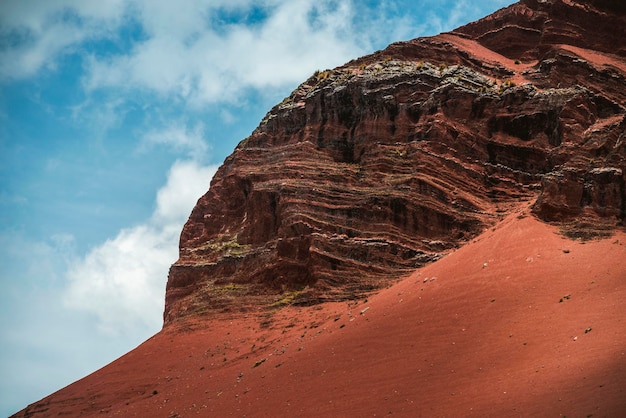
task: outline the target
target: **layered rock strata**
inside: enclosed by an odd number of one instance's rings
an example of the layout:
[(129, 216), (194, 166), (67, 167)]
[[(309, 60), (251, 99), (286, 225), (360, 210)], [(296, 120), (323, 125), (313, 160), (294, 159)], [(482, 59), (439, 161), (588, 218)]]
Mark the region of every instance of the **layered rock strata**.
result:
[(536, 199), (533, 211), (544, 220), (603, 219), (616, 226), (626, 217), (626, 107), (626, 50), (623, 43), (626, 18), (586, 2), (525, 0), (450, 33), (391, 45), (386, 49), (331, 70), (317, 72), (268, 113), (255, 131), (238, 146), (216, 174), (206, 195), (201, 197), (181, 233), (179, 260), (170, 268), (164, 317), (166, 324), (184, 316), (223, 312), (243, 312), (254, 309), (358, 298), (439, 257), (479, 233), (522, 200)]

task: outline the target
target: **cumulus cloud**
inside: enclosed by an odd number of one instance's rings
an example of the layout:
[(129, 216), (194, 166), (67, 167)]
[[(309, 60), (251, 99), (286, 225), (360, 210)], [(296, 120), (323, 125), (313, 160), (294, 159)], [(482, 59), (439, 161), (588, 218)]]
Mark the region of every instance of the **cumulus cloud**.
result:
[[(89, 89), (112, 88), (141, 89), (199, 104), (237, 100), (247, 88), (262, 89), (296, 83), (304, 79), (315, 69), (336, 66), (351, 58), (371, 50), (373, 46), (452, 28), (470, 16), (479, 16), (484, 9), (509, 4), (510, 0), (491, 0), (478, 4), (463, 0), (383, 1), (365, 4), (349, 0), (306, 0), (292, 1), (270, 0), (188, 0), (182, 4), (168, 0), (113, 0), (105, 2), (86, 2), (79, 0), (5, 0), (0, 16), (0, 37), (5, 38), (4, 47), (0, 49), (0, 78), (24, 78), (34, 74), (43, 67), (54, 66), (56, 56), (77, 50), (84, 41), (111, 40), (121, 45), (119, 28), (132, 26), (141, 35), (117, 51), (106, 54), (86, 54), (84, 86)], [(407, 8), (419, 8), (427, 19), (417, 20), (416, 13), (406, 13)], [(434, 10), (449, 10), (445, 17)]]
[(38, 0), (4, 0), (0, 9), (0, 37), (3, 41), (0, 45), (0, 79), (21, 79), (33, 76), (42, 68), (54, 68), (57, 58), (62, 54), (74, 52), (77, 45), (85, 41), (112, 36), (121, 23), (127, 6), (125, 0), (114, 0), (103, 2), (87, 2), (79, 0), (52, 0), (43, 2)]
[(207, 190), (209, 182), (216, 170), (216, 166), (203, 166), (194, 160), (176, 162), (169, 171), (166, 184), (158, 191), (154, 213), (147, 222), (121, 231), (116, 236), (93, 249), (83, 258), (71, 263), (67, 272), (68, 285), (64, 297), (65, 306), (95, 316), (101, 331), (112, 335), (127, 334), (148, 330), (154, 332), (160, 328), (163, 309), (163, 296), (169, 266), (177, 259), (178, 239), (181, 229), (197, 199)]
[[(89, 61), (89, 73), (85, 85), (91, 89), (107, 87), (141, 88), (164, 95), (176, 97), (195, 104), (236, 101), (247, 88), (260, 89), (279, 87), (303, 80), (317, 67), (328, 67), (340, 64), (348, 57), (363, 51), (368, 41), (355, 35), (356, 28), (352, 26), (354, 12), (351, 2), (301, 0), (296, 2), (240, 2), (226, 6), (217, 3), (190, 2), (190, 7), (182, 12), (169, 10), (173, 2), (150, 2), (151, 13), (140, 14), (143, 27), (149, 35), (146, 39), (136, 44), (129, 53), (106, 58), (92, 57)], [(222, 13), (230, 17), (225, 21), (219, 17)], [(260, 17), (249, 17), (256, 12)]]
[(199, 160), (207, 154), (209, 147), (204, 140), (204, 127), (202, 123), (196, 124), (193, 129), (189, 129), (186, 124), (178, 122), (171, 122), (163, 128), (156, 130), (152, 130), (144, 134), (140, 148), (142, 150), (158, 145), (164, 145), (174, 149), (174, 150), (188, 153), (189, 157), (195, 160)]

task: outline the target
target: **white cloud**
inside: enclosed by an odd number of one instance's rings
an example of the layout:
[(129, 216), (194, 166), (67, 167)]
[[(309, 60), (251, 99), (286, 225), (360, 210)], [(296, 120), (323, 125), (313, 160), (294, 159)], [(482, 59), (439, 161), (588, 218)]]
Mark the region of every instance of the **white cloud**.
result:
[[(86, 83), (89, 88), (111, 87), (144, 88), (160, 93), (194, 99), (199, 103), (232, 100), (246, 88), (262, 88), (300, 81), (317, 67), (323, 68), (338, 65), (369, 50), (374, 43), (386, 43), (441, 30), (449, 30), (480, 10), (510, 4), (510, 0), (488, 0), (488, 6), (473, 4), (464, 0), (437, 2), (426, 0), (420, 3), (386, 0), (365, 5), (351, 0), (305, 0), (291, 1), (269, 0), (187, 0), (183, 4), (167, 0), (112, 0), (104, 2), (87, 2), (79, 0), (4, 0), (0, 17), (0, 34), (14, 41), (0, 53), (0, 77), (29, 77), (43, 67), (54, 65), (56, 57), (80, 46), (85, 40), (117, 38), (119, 27), (132, 21), (138, 24), (147, 37), (127, 51), (105, 58), (93, 55), (88, 61)], [(448, 16), (441, 16), (432, 12), (436, 6), (449, 10)], [(257, 10), (263, 10), (264, 19), (249, 19)], [(224, 19), (222, 15), (243, 17), (243, 21)], [(420, 19), (420, 12), (429, 19)]]
[[(78, 0), (23, 1), (11, 0), (4, 7), (0, 24), (0, 36), (10, 34), (19, 41), (0, 52), (0, 78), (30, 77), (43, 67), (54, 67), (57, 56), (77, 50), (85, 40), (116, 39), (120, 28), (130, 22), (138, 25), (144, 35), (125, 50), (103, 56), (96, 51), (82, 51), (85, 61), (84, 87), (89, 90), (111, 88), (129, 91), (140, 89), (171, 99), (184, 100), (193, 105), (238, 101), (248, 89), (264, 90), (296, 84), (305, 79), (316, 69), (333, 67), (372, 50), (373, 46), (452, 28), (464, 22), (468, 16), (479, 16), (482, 6), (461, 0), (434, 3), (426, 0), (419, 5), (410, 2), (388, 0), (366, 5), (350, 0), (305, 0), (291, 1), (269, 0), (189, 0), (182, 4), (168, 0), (120, 0), (105, 2), (86, 2)], [(404, 13), (405, 9), (420, 7), (426, 19), (420, 19), (419, 13)], [(446, 16), (435, 14), (435, 6), (449, 10)], [(491, 6), (507, 4), (507, 0), (489, 0)]]
[[(142, 25), (149, 35), (149, 39), (137, 44), (128, 54), (105, 58), (91, 57), (88, 63), (88, 74), (85, 84), (89, 89), (120, 87), (125, 89), (138, 88), (187, 100), (194, 104), (236, 101), (248, 88), (259, 89), (281, 87), (301, 81), (316, 69), (335, 66), (365, 50), (370, 41), (356, 35), (357, 29), (351, 25), (355, 11), (349, 2), (303, 0), (292, 2), (258, 2), (267, 13), (267, 17), (251, 25), (233, 21), (223, 25), (208, 26), (212, 16), (218, 14), (220, 5), (192, 2), (190, 8), (179, 14), (170, 10), (174, 2), (150, 2), (150, 13), (141, 12)], [(254, 2), (241, 2), (232, 8), (238, 8), (240, 14), (250, 13)]]
[(194, 161), (177, 161), (168, 172), (167, 183), (158, 191), (156, 208), (150, 220), (140, 225), (120, 231), (115, 238), (108, 240), (92, 250), (83, 258), (70, 264), (67, 274), (68, 284), (64, 301), (67, 307), (95, 315), (100, 331), (114, 335), (149, 331), (154, 332), (160, 328), (166, 279), (169, 267), (177, 259), (178, 239), (181, 229), (197, 199), (208, 189), (209, 182), (216, 170), (215, 166), (202, 166)]
[[(12, 0), (2, 18), (2, 35), (19, 39), (1, 52), (0, 78), (22, 78), (32, 76), (43, 67), (52, 68), (60, 55), (79, 49), (81, 42), (92, 39), (113, 39), (117, 37), (116, 29), (132, 20), (139, 24), (146, 38), (136, 43), (128, 50), (116, 55), (101, 56), (96, 53), (86, 57), (85, 87), (89, 89), (107, 88), (140, 89), (201, 104), (209, 102), (235, 102), (247, 88), (264, 89), (296, 83), (307, 77), (314, 69), (335, 66), (365, 50), (370, 41), (358, 35), (359, 30), (353, 26), (354, 9), (351, 1), (309, 0), (282, 2), (277, 0), (224, 2), (196, 0), (185, 2), (184, 7), (172, 1), (120, 0), (107, 7), (87, 7), (85, 2), (60, 0), (48, 2), (31, 15), (26, 12), (28, 6)], [(219, 21), (221, 12), (246, 17), (256, 9), (263, 9), (264, 17), (255, 22)]]
[[(153, 222), (162, 225), (173, 226), (177, 226), (176, 234), (179, 234), (183, 224), (187, 219), (197, 201), (208, 189), (209, 183), (217, 168), (216, 166), (199, 166), (197, 162), (187, 161), (182, 162), (177, 161), (170, 170), (167, 183), (164, 187), (159, 190), (157, 194), (157, 206), (152, 218)], [(175, 243), (178, 244), (178, 238)]]
[(197, 161), (202, 159), (207, 153), (209, 147), (204, 140), (204, 127), (200, 122), (191, 130), (187, 128), (186, 124), (176, 122), (169, 124), (163, 128), (147, 132), (143, 137), (139, 149), (144, 151), (156, 145), (165, 145), (170, 147), (177, 151), (183, 152), (187, 152), (190, 158)]
[(0, 232), (0, 272), (0, 281), (3, 285), (0, 306), (0, 372), (11, 379), (0, 379), (0, 416), (8, 416), (109, 362), (154, 333), (154, 329), (137, 332), (123, 338), (111, 338), (110, 334), (97, 333), (90, 315), (76, 315), (76, 311), (66, 308), (62, 305), (65, 271), (76, 255), (74, 236), (66, 234), (57, 234), (44, 241), (34, 241), (20, 230)]
[(3, 38), (3, 47), (0, 51), (0, 79), (21, 79), (33, 76), (42, 68), (54, 68), (58, 57), (63, 54), (72, 52), (80, 43), (90, 39), (115, 36), (114, 32), (122, 21), (126, 9), (125, 0), (113, 0), (105, 2), (87, 2), (79, 0), (52, 0), (48, 1), (30, 0), (4, 0), (0, 10), (0, 38)]

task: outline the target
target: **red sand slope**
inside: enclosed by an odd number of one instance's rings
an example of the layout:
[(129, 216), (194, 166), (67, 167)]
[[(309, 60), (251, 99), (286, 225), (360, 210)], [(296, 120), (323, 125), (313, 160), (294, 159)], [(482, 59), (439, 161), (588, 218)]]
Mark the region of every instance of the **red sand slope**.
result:
[(287, 308), (259, 316), (215, 319), (166, 329), (114, 363), (29, 407), (20, 414), (41, 412), (41, 416), (69, 415), (178, 417), (379, 416), (540, 416), (613, 417), (626, 415), (626, 234), (621, 232), (608, 239), (583, 243), (564, 239), (555, 228), (535, 220), (524, 208), (459, 250), (365, 301), (330, 304), (307, 308)]

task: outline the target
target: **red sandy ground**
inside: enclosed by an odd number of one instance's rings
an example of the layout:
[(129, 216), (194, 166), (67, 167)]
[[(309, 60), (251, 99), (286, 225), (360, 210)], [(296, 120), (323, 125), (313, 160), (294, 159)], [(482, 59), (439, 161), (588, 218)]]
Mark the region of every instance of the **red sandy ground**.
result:
[(626, 416), (626, 234), (622, 231), (607, 239), (582, 243), (559, 236), (557, 228), (534, 219), (524, 207), (467, 245), (366, 300), (302, 308), (289, 307), (266, 314), (192, 321), (164, 330), (108, 366), (31, 406), (31, 412), (40, 411), (43, 416), (67, 415), (178, 417), (277, 417), (474, 416), (526, 416), (611, 417)]
[[(446, 33), (436, 36), (439, 38), (455, 45), (459, 48), (467, 52), (476, 59), (480, 60), (483, 62), (501, 66), (515, 73), (510, 79), (519, 85), (530, 82), (524, 77), (523, 72), (532, 69), (537, 63), (537, 61), (523, 63), (503, 56), (481, 45), (478, 41), (469, 39), (450, 33)], [(602, 70), (607, 67), (611, 67), (620, 71), (626, 75), (626, 65), (623, 58), (610, 54), (586, 49), (564, 44), (560, 44), (559, 47), (572, 53), (580, 57), (585, 60), (597, 69)]]

